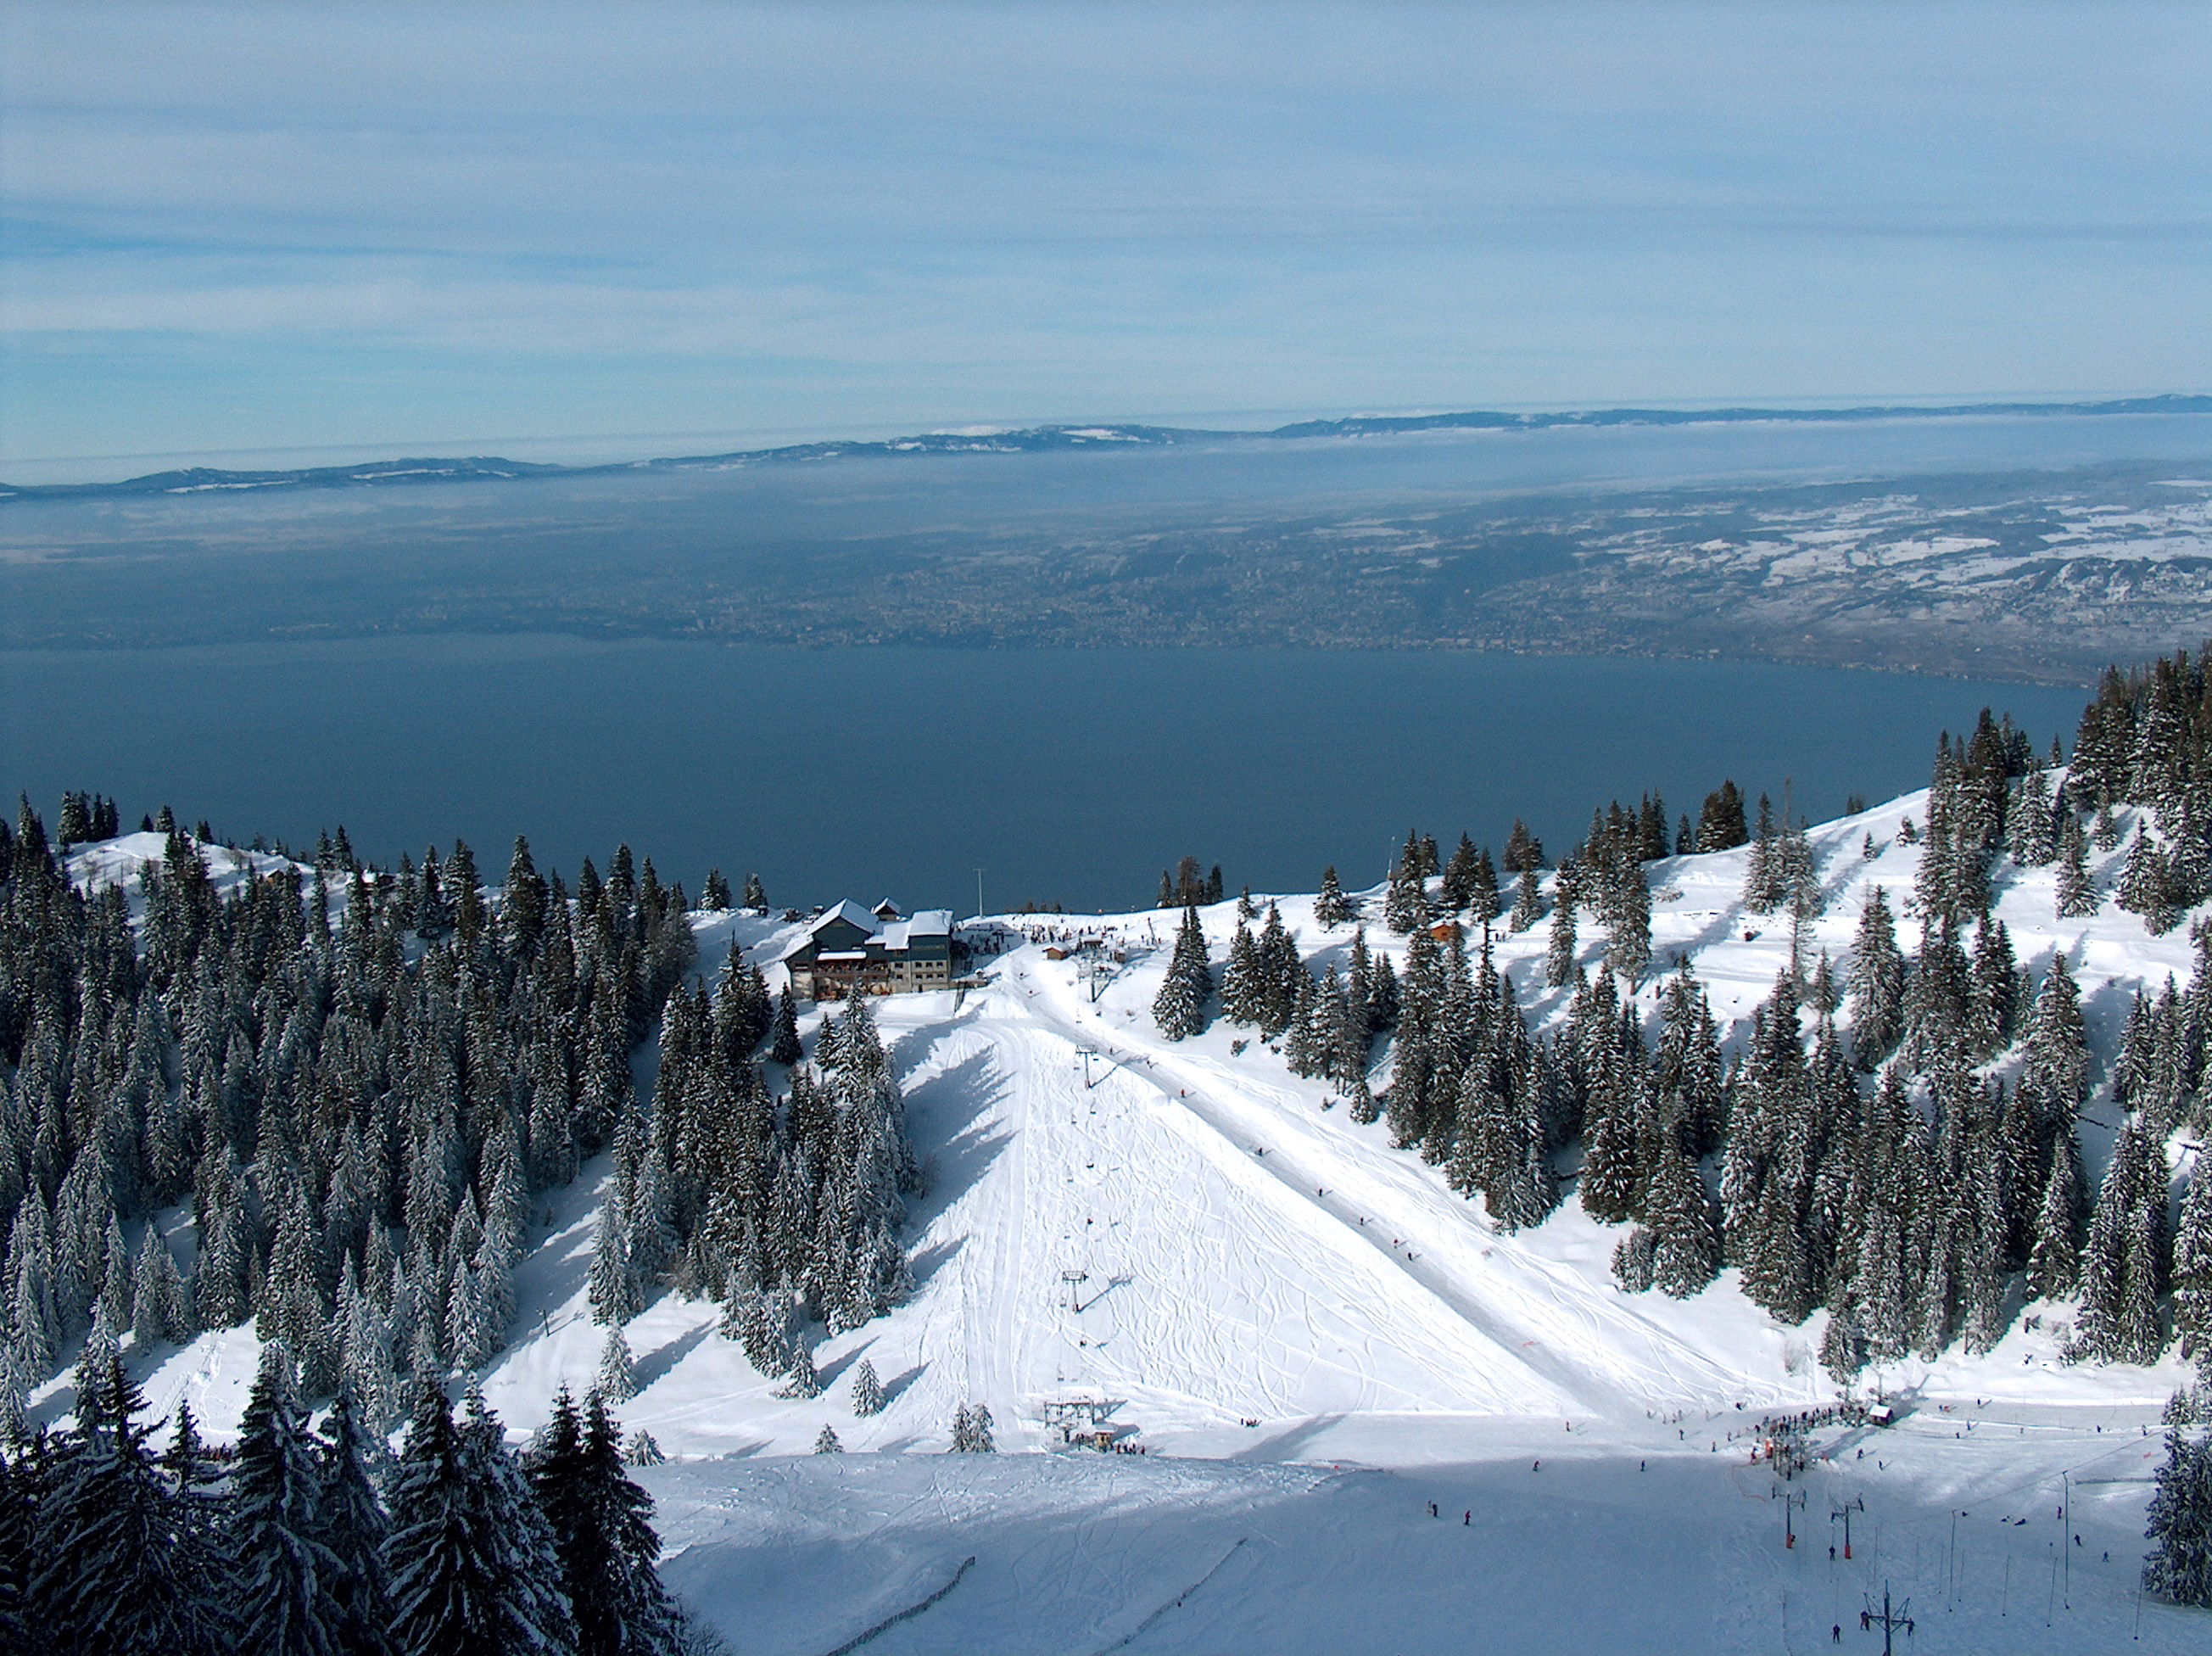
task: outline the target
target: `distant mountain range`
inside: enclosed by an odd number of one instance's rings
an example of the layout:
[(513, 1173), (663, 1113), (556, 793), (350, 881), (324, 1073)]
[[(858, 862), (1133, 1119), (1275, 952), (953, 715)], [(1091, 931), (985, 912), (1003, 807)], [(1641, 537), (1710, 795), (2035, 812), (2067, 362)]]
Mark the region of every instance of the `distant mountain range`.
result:
[(40, 485), (0, 485), (0, 501), (120, 498), (142, 496), (349, 488), (724, 468), (790, 462), (918, 454), (1051, 453), (1085, 448), (1186, 446), (1229, 441), (1359, 437), (1454, 429), (1513, 431), (1566, 427), (1706, 424), (1759, 422), (1814, 423), (1999, 416), (2212, 414), (2212, 396), (2177, 394), (2090, 402), (2013, 403), (1813, 409), (1738, 408), (1691, 410), (1620, 408), (1581, 411), (1522, 413), (1479, 411), (1407, 417), (1364, 417), (1297, 422), (1266, 430), (1206, 429), (1135, 424), (1090, 424), (940, 431), (882, 440), (823, 441), (719, 454), (588, 466), (528, 463), (496, 457), (409, 458), (351, 465), (280, 470), (236, 471), (200, 467), (158, 472), (119, 481)]

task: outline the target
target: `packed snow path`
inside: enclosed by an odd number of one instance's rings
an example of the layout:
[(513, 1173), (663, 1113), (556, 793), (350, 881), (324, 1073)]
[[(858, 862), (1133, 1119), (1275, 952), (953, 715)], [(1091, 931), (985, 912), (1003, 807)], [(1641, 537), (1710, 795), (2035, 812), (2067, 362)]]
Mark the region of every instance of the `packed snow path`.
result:
[[(1686, 1440), (1656, 1425), (1569, 1434), (1532, 1421), (1340, 1424), (1312, 1438), (1308, 1464), (1088, 1455), (796, 1457), (670, 1466), (647, 1473), (672, 1551), (665, 1577), (740, 1647), (761, 1656), (820, 1656), (941, 1587), (967, 1558), (977, 1561), (955, 1592), (864, 1646), (871, 1656), (941, 1653), (1278, 1651), (1285, 1656), (1473, 1650), (1567, 1653), (1880, 1651), (1856, 1616), (1887, 1586), (1915, 1616), (1917, 1652), (2201, 1651), (2205, 1617), (2137, 1597), (2142, 1504), (2159, 1440), (2086, 1411), (2030, 1425), (1917, 1416), (1888, 1433), (1825, 1434), (1838, 1456), (1789, 1483), (1705, 1434), (1743, 1418), (1731, 1410)], [(1784, 1494), (1809, 1497), (1791, 1516), (1797, 1544), (1784, 1545)], [(1844, 1557), (1838, 1508), (1854, 1501), (1851, 1557)]]

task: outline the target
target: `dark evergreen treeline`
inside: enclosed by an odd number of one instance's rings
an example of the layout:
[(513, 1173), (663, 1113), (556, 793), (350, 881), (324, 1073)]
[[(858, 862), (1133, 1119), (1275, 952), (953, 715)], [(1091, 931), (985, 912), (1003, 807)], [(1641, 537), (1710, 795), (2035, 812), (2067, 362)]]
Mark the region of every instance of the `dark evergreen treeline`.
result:
[[(1663, 803), (1604, 810), (1552, 879), (1547, 983), (1573, 991), (1564, 1020), (1535, 1035), (1487, 951), (1500, 897), (1489, 854), (1466, 841), (1442, 870), (1433, 840), (1411, 833), (1383, 894), (1381, 919), (1410, 939), (1402, 975), (1353, 935), (1347, 970), (1310, 971), (1273, 908), (1257, 933), (1240, 918), (1218, 988), (1223, 1014), (1279, 1044), (1294, 1071), (1331, 1081), (1361, 1120), (1387, 1119), (1395, 1144), (1418, 1151), (1509, 1230), (1540, 1222), (1571, 1178), (1586, 1210), (1629, 1228), (1613, 1260), (1624, 1287), (1692, 1295), (1734, 1265), (1749, 1297), (1788, 1324), (1827, 1309), (1822, 1358), (1841, 1377), (1874, 1361), (1994, 1345), (2026, 1300), (2078, 1300), (2070, 1349), (2080, 1359), (2152, 1362), (2178, 1337), (2188, 1355), (2212, 1349), (2212, 1178), (2177, 1183), (2166, 1149), (2177, 1130), (2212, 1133), (2212, 928), (2199, 928), (2191, 982), (2137, 998), (2109, 1079), (2120, 1122), (2103, 1178), (2088, 1189), (2078, 1130), (2096, 1078), (2069, 963), (2060, 953), (2036, 976), (2021, 969), (1992, 904), (2006, 868), (2057, 865), (2061, 917), (2100, 905), (2086, 849), (2119, 844), (2118, 811), (2142, 813), (2116, 894), (2155, 935), (2212, 891), (2212, 650), (2107, 679), (2084, 717), (2073, 765), (2038, 755), (2022, 732), (1984, 712), (1970, 736), (1940, 740), (1924, 819), (1899, 833), (1921, 849), (1904, 916), (1919, 933), (1908, 953), (1884, 889), (1870, 888), (1843, 973), (1796, 941), (1828, 900), (1807, 833), (1761, 797), (1754, 827), (1732, 782), (1673, 835), (1675, 851), (1748, 846), (1743, 908), (1790, 920), (1790, 958), (1768, 999), (1727, 1042), (1686, 963), (1669, 975), (1649, 1017), (1627, 993), (1651, 966), (1647, 863), (1669, 853)], [(1188, 913), (1157, 1014), (1171, 1038), (1202, 1028), (1214, 984), (1194, 912)], [(1508, 925), (1523, 932), (1545, 913), (1538, 848), (1518, 824), (1504, 861), (1522, 882)], [(1595, 978), (1580, 965), (1576, 921), (1587, 910), (1607, 941)], [(1315, 910), (1325, 928), (1358, 917), (1330, 869)], [(1389, 1036), (1389, 1072), (1381, 1099), (1369, 1093), (1375, 1041)]]
[[(756, 1053), (787, 1066), (801, 1058), (794, 1009), (733, 954), (710, 989), (693, 978), (696, 948), (684, 893), (620, 848), (603, 878), (587, 861), (573, 891), (540, 874), (519, 840), (501, 889), (488, 893), (465, 845), (380, 873), (327, 841), (311, 870), (207, 846), (169, 824), (164, 856), (143, 874), (143, 913), (120, 885), (77, 890), (27, 802), (13, 831), (0, 824), (0, 1432), (21, 1429), (23, 1397), (96, 1323), (139, 1348), (247, 1321), (293, 1353), (311, 1398), (347, 1383), (372, 1431), (398, 1425), (422, 1384), (480, 1368), (505, 1345), (534, 1193), (573, 1181), (585, 1157), (613, 1151), (590, 1280), (594, 1312), (619, 1323), (665, 1286), (728, 1300), (781, 1292), (790, 1316), (848, 1327), (886, 1308), (905, 1288), (899, 1194), (914, 1182), (896, 1092), (865, 1008), (842, 1018), (822, 1045), (820, 1075), (794, 1069), (787, 1097), (773, 1095)], [(112, 803), (71, 795), (63, 810), (72, 834), (115, 828)], [(657, 1024), (661, 1053), (653, 1086), (641, 1093), (633, 1067)], [(228, 857), (245, 875), (222, 896), (208, 864)]]
[(218, 1455), (203, 1444), (188, 1407), (180, 1405), (162, 1452), (113, 1341), (89, 1340), (76, 1367), (75, 1421), (68, 1431), (43, 1431), (0, 1455), (0, 1647), (88, 1656), (136, 1652), (218, 1656), (234, 1651), (296, 1656), (456, 1656), (478, 1651), (527, 1652), (541, 1656), (664, 1656), (713, 1647), (711, 1636), (693, 1630), (659, 1580), (652, 1500), (625, 1471), (619, 1429), (596, 1394), (580, 1410), (563, 1391), (546, 1429), (520, 1458), (473, 1387), (459, 1417), (441, 1388), (421, 1387), (396, 1462), (343, 1389), (319, 1432), (313, 1427), (292, 1358), (281, 1340), (266, 1343), (234, 1450)]
[(1204, 871), (1197, 858), (1187, 855), (1182, 858), (1173, 874), (1163, 870), (1156, 906), (1164, 908), (1211, 904), (1223, 900), (1224, 893), (1224, 876), (1219, 865), (1213, 866), (1209, 873)]

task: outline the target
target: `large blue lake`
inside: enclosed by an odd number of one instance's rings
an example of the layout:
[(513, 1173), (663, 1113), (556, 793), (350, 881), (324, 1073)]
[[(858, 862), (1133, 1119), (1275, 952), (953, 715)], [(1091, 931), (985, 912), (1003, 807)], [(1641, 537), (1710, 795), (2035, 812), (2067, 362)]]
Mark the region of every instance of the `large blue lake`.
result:
[(2011, 710), (2041, 744), (2074, 730), (2082, 691), (1768, 665), (1403, 652), (1102, 649), (1073, 651), (827, 650), (509, 636), (432, 637), (112, 653), (0, 653), (0, 788), (27, 790), (47, 813), (67, 786), (112, 793), (131, 820), (164, 802), (226, 835), (312, 843), (318, 828), (344, 823), (361, 851), (382, 861), (462, 837), (495, 869), (516, 832), (565, 871), (625, 840), (695, 892), (707, 868), (759, 871), (779, 904), (890, 893), (908, 904), (972, 904), (979, 865), (994, 910), (1030, 900), (1104, 908), (1148, 903), (1162, 867), (1186, 852), (1223, 866), (1231, 889), (1310, 889), (1331, 861), (1351, 885), (1376, 880), (1408, 826), (1498, 843), (1517, 813), (1555, 848), (1579, 837), (1595, 805), (1656, 787), (1680, 813), (1727, 776), (1755, 795), (1795, 779), (1798, 807), (1817, 820), (1857, 791), (1873, 798), (1924, 784), (1938, 730), (1967, 727), (1983, 705)]

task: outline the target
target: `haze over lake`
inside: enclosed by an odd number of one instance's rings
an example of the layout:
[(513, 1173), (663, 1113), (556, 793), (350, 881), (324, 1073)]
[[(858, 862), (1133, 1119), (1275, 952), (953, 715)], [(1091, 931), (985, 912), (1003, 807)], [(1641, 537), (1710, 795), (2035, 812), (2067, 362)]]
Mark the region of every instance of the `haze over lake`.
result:
[(1755, 795), (1796, 777), (1796, 806), (1814, 819), (1838, 813), (1851, 791), (1876, 798), (1925, 783), (1938, 729), (1967, 728), (1982, 705), (2011, 709), (2040, 745), (2072, 732), (2083, 697), (2076, 690), (1742, 663), (1510, 656), (1460, 651), (808, 649), (510, 636), (0, 654), (0, 771), (47, 811), (69, 786), (113, 793), (131, 820), (165, 802), (228, 837), (267, 834), (302, 846), (343, 821), (362, 855), (382, 861), (462, 836), (495, 871), (516, 832), (567, 874), (624, 840), (695, 892), (708, 867), (761, 873), (777, 903), (813, 904), (854, 893), (969, 908), (980, 864), (992, 910), (1032, 900), (1096, 909), (1148, 902), (1160, 868), (1186, 853), (1223, 865), (1231, 889), (1308, 890), (1331, 861), (1352, 887), (1376, 880), (1409, 825), (1450, 842), (1462, 828), (1496, 846), (1519, 813), (1559, 855), (1583, 833), (1592, 807), (1657, 787), (1679, 814), (1728, 775)]

